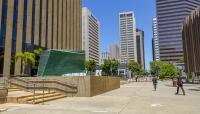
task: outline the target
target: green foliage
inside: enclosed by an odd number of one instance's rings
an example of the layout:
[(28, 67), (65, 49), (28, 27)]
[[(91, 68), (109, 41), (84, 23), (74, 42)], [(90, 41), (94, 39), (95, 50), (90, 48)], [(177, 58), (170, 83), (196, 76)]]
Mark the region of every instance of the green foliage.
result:
[(130, 60), (128, 64), (128, 68), (132, 73), (134, 75), (140, 75), (144, 73), (144, 71), (141, 66), (141, 65), (136, 62), (132, 60), (131, 61)]
[(36, 49), (32, 52), (34, 53), (36, 57), (40, 57), (41, 54), (43, 50), (40, 48)]
[(143, 69), (141, 69), (140, 74), (141, 76), (145, 76), (146, 74), (145, 70)]
[(26, 52), (22, 53), (17, 53), (15, 56), (15, 61), (19, 60), (19, 57), (21, 59), (23, 68), (23, 75), (25, 72), (26, 66), (29, 64), (33, 64), (31, 65), (35, 66), (35, 54), (34, 54), (30, 52)]
[(85, 62), (85, 66), (86, 70), (90, 72), (94, 72), (96, 69), (96, 62), (93, 60), (89, 60)]
[(116, 75), (118, 71), (119, 62), (117, 60), (113, 59), (112, 61), (111, 59), (111, 63), (112, 69), (111, 67), (112, 71), (112, 76), (113, 74)]
[(118, 61), (114, 59), (112, 60), (106, 59), (105, 61), (104, 59), (104, 64), (101, 65), (101, 67), (104, 74), (105, 72), (105, 75), (116, 75), (118, 70), (119, 62)]
[[(150, 70), (151, 74), (154, 74), (155, 76), (156, 72), (158, 72), (158, 77), (161, 79), (170, 79), (176, 77), (178, 73), (178, 71), (174, 65), (170, 63), (162, 61), (154, 61), (150, 63), (151, 66)], [(156, 70), (159, 68), (159, 70), (157, 71)]]
[(110, 70), (111, 66), (111, 60), (107, 59), (105, 61), (104, 59), (104, 64), (101, 65), (102, 71), (104, 73), (106, 74), (104, 75), (111, 75), (111, 68)]
[(24, 66), (25, 65), (29, 63), (31, 63), (34, 67), (35, 63), (35, 55), (33, 53), (27, 52), (23, 52), (25, 53), (17, 53), (15, 56), (16, 62), (20, 57)]

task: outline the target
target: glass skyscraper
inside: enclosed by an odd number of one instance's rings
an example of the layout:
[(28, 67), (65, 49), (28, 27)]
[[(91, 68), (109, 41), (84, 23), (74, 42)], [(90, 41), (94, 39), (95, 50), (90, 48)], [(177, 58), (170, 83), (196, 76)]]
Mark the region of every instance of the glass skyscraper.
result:
[(157, 5), (157, 9), (158, 27), (159, 44), (160, 54), (160, 60), (172, 62), (174, 63), (183, 58), (183, 53), (184, 55), (183, 48), (182, 31), (181, 31), (184, 19), (188, 15), (194, 10), (198, 7), (200, 6), (200, 0), (157, 0), (156, 5)]

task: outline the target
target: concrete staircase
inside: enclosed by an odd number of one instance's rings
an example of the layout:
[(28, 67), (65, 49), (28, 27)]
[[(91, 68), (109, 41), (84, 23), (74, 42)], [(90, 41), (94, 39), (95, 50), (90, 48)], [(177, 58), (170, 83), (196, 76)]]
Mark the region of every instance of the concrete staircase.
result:
[[(41, 80), (28, 79), (27, 77), (27, 79), (15, 77), (13, 77), (7, 81), (8, 83), (8, 94), (7, 101), (9, 103), (13, 103), (32, 104), (36, 104), (45, 102), (62, 98), (67, 97), (73, 96), (77, 94), (78, 88), (75, 86), (70, 84), (55, 80), (47, 80), (39, 79)], [(44, 95), (43, 93), (44, 90)]]
[(21, 89), (19, 88), (8, 88), (8, 92), (21, 91)]
[(9, 98), (9, 96), (7, 100), (11, 103), (15, 103), (28, 104), (37, 104), (49, 101), (58, 99), (63, 98), (68, 96), (66, 95), (65, 95), (55, 92), (50, 92), (48, 93), (43, 93), (45, 94), (40, 93), (36, 93), (34, 96), (34, 94), (24, 95), (17, 97), (15, 97)]

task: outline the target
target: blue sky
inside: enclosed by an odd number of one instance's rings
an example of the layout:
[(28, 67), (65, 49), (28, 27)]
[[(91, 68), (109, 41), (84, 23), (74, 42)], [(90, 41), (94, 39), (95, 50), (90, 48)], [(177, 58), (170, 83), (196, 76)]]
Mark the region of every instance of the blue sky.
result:
[(129, 11), (134, 11), (136, 18), (136, 24), (137, 28), (144, 30), (145, 34), (145, 42), (144, 40), (145, 46), (145, 58), (146, 68), (149, 68), (149, 62), (152, 61), (152, 47), (151, 43), (152, 37), (152, 19), (156, 14), (156, 9), (155, 0), (83, 0), (83, 7), (88, 7), (93, 14), (97, 17), (100, 22), (100, 50), (103, 51), (108, 51), (109, 49), (109, 45), (113, 43), (115, 43), (119, 44), (120, 39), (119, 34), (119, 22), (118, 15), (120, 12)]

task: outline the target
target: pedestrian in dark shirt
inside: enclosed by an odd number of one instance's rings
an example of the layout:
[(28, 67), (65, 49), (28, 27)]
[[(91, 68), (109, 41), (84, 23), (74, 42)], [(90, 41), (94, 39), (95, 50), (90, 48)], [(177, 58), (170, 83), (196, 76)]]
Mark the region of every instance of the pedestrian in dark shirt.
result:
[(154, 88), (155, 92), (156, 91), (158, 82), (158, 77), (156, 76), (154, 76), (152, 80)]
[(137, 83), (138, 81), (139, 76), (137, 75), (135, 79), (136, 81)]
[(183, 93), (183, 95), (185, 95), (185, 91), (183, 87), (183, 83), (182, 78), (180, 75), (177, 77), (177, 90), (176, 94), (179, 94), (179, 89), (180, 87)]

